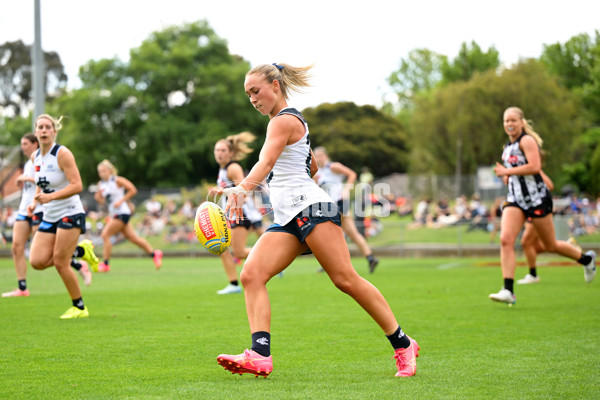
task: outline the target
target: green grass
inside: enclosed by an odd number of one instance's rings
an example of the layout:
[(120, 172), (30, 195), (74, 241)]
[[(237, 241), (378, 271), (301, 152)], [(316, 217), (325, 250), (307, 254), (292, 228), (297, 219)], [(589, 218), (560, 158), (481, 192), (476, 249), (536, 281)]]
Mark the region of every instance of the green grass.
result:
[[(250, 342), (243, 295), (216, 296), (215, 292), (227, 283), (217, 257), (165, 259), (163, 269), (157, 273), (148, 258), (113, 259), (110, 274), (97, 274), (91, 287), (82, 289), (91, 317), (83, 320), (59, 320), (58, 316), (71, 305), (63, 285), (55, 271), (29, 271), (30, 298), (0, 299), (0, 399), (210, 399), (214, 398), (297, 399), (405, 399), (600, 398), (600, 282), (584, 283), (581, 267), (541, 267), (542, 284), (517, 288), (518, 303), (512, 308), (489, 301), (487, 295), (498, 290), (502, 284), (499, 268), (477, 266), (488, 259), (383, 259), (376, 273), (366, 277), (380, 289), (391, 305), (405, 331), (419, 341), (421, 348), (416, 377), (396, 379), (391, 347), (374, 322), (347, 296), (337, 291), (325, 275), (316, 273), (317, 264), (312, 257), (301, 257), (287, 270), (283, 279), (275, 278), (268, 284), (273, 311), (272, 335), (275, 370), (268, 379), (231, 375), (215, 363), (218, 353), (240, 353)], [(14, 288), (15, 276), (10, 259), (0, 259), (0, 280), (3, 291)], [(367, 268), (364, 259), (354, 259), (357, 270), (364, 274)], [(525, 275), (525, 268), (518, 268), (518, 276)]]

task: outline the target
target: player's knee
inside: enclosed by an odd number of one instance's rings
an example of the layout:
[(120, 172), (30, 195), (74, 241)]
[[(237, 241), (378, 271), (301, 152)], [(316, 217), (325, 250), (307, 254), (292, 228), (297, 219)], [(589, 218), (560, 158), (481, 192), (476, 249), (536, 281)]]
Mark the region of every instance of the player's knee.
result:
[(255, 268), (252, 262), (246, 261), (242, 270), (240, 274), (240, 281), (243, 287), (248, 287), (252, 285), (257, 284), (263, 285), (268, 281), (268, 277), (262, 272), (261, 268)]
[(515, 238), (513, 236), (505, 235), (501, 235), (500, 238), (500, 243), (501, 247), (514, 247), (515, 242)]
[(354, 280), (349, 277), (345, 275), (339, 274), (341, 275), (336, 275), (331, 277), (331, 279), (334, 285), (341, 291), (347, 294), (352, 294), (354, 286)]
[(33, 269), (38, 270), (42, 270), (46, 268), (47, 268), (47, 263), (43, 262), (43, 260), (36, 258), (32, 257), (29, 261)]
[(25, 247), (23, 243), (13, 242), (12, 249), (12, 255), (15, 256), (19, 256), (23, 254), (24, 252)]

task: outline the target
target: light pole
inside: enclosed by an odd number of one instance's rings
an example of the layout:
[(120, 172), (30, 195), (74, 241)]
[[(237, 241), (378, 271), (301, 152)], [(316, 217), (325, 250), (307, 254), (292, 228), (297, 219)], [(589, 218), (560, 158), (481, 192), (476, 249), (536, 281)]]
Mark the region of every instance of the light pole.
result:
[(34, 0), (34, 43), (32, 47), (32, 64), (33, 62), (32, 74), (34, 98), (34, 111), (32, 121), (32, 127), (35, 123), (35, 119), (40, 115), (44, 113), (45, 98), (44, 77), (45, 66), (44, 65), (44, 58), (41, 43), (41, 19), (40, 0)]

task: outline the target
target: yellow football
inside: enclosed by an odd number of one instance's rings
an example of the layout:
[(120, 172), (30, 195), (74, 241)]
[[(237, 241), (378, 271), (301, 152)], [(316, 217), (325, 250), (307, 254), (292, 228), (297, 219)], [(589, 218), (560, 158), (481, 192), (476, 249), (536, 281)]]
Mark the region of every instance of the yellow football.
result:
[(221, 207), (212, 202), (206, 201), (199, 206), (196, 212), (194, 226), (195, 233), (200, 243), (210, 252), (217, 255), (224, 253), (231, 244), (231, 237), (230, 226), (227, 217)]

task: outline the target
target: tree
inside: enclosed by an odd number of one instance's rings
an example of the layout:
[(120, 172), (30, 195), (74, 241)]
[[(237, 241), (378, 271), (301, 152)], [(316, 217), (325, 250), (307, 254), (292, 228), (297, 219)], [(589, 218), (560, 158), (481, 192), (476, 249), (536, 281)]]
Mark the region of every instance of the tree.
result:
[(582, 128), (582, 134), (575, 138), (574, 154), (576, 154), (575, 163), (565, 166), (566, 175), (579, 187), (591, 195), (596, 195), (600, 190), (600, 100), (600, 33), (596, 31), (594, 40), (587, 34), (578, 35), (570, 39), (565, 44), (557, 43), (545, 46), (541, 57), (541, 61), (548, 71), (557, 77), (560, 83), (566, 87), (578, 98), (582, 105), (580, 113), (585, 122)]
[[(32, 87), (32, 72), (31, 45), (26, 45), (19, 40), (14, 42), (7, 42), (0, 46), (0, 115), (11, 118), (26, 115), (33, 104)], [(68, 79), (60, 58), (56, 52), (44, 52), (45, 74), (44, 80), (46, 98), (50, 101), (58, 96), (64, 91)]]
[(408, 166), (406, 140), (406, 135), (396, 118), (384, 114), (372, 106), (358, 106), (350, 101), (332, 104), (323, 104), (315, 108), (308, 108), (302, 112), (309, 123), (312, 147), (321, 146), (326, 147), (332, 159), (341, 162), (357, 172), (366, 166), (377, 176), (382, 176), (397, 172), (405, 172)]
[(470, 80), (476, 72), (481, 73), (491, 69), (496, 69), (500, 64), (498, 51), (493, 47), (489, 48), (487, 52), (483, 52), (478, 44), (472, 40), (470, 47), (463, 41), (459, 53), (455, 59), (451, 62), (446, 59), (443, 60), (441, 68), (442, 78), (442, 82), (446, 84), (454, 82)]
[[(411, 140), (413, 144), (410, 163), (412, 172), (427, 172), (445, 175), (453, 174), (459, 160), (463, 174), (474, 174), (479, 166), (491, 165), (500, 160), (501, 150), (507, 139), (502, 127), (502, 114), (508, 106), (517, 106), (524, 110), (526, 118), (533, 121), (535, 130), (544, 138), (544, 148), (548, 155), (544, 169), (559, 185), (562, 180), (562, 166), (571, 161), (570, 152), (581, 123), (577, 110), (577, 103), (571, 94), (535, 60), (528, 60), (500, 73), (492, 70), (475, 76), (467, 82), (458, 82), (439, 88), (430, 96), (421, 96), (417, 99), (411, 127)], [(457, 152), (457, 143), (461, 143), (461, 151)]]
[[(170, 27), (162, 31), (153, 33), (137, 48), (131, 50), (128, 64), (117, 59), (87, 62), (80, 70), (82, 88), (74, 91), (60, 101), (59, 109), (71, 118), (65, 122), (63, 142), (69, 143), (75, 154), (88, 154), (84, 159), (78, 158), (83, 179), (88, 183), (97, 181), (96, 164), (104, 158), (109, 158), (121, 172), (138, 185), (152, 187), (180, 185), (197, 185), (203, 180), (215, 181), (218, 168), (213, 155), (214, 143), (222, 137), (248, 130), (263, 138), (267, 122), (251, 106), (243, 90), (244, 75), (251, 68), (245, 60), (229, 53), (226, 41), (218, 37), (205, 21)], [(247, 162), (255, 161), (258, 154), (253, 154)]]
[(441, 55), (426, 49), (415, 49), (410, 52), (408, 58), (401, 61), (400, 68), (389, 76), (388, 82), (398, 97), (398, 109), (412, 108), (414, 97), (419, 93), (426, 92), (432, 89), (442, 80), (441, 67), (446, 61), (446, 56)]

